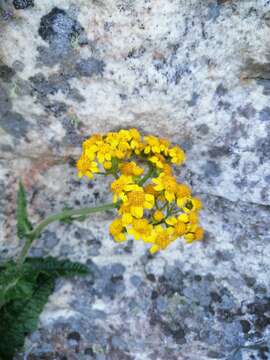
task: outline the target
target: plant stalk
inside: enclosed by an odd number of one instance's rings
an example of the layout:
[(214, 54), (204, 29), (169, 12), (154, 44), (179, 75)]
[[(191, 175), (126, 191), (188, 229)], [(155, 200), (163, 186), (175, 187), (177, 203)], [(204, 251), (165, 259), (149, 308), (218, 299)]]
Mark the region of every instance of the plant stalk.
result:
[(152, 175), (154, 171), (154, 167), (150, 164), (148, 165), (149, 167), (147, 173), (144, 175), (138, 183), (139, 186), (145, 185), (144, 184)]
[(62, 221), (68, 219), (76, 220), (76, 217), (87, 216), (91, 214), (108, 210), (116, 208), (120, 204), (116, 203), (105, 204), (100, 206), (94, 207), (89, 207), (80, 209), (64, 210), (62, 212), (49, 216), (43, 220), (31, 231), (27, 234), (24, 246), (20, 255), (18, 258), (17, 263), (19, 266), (23, 264), (27, 256), (32, 244), (35, 239), (39, 237), (45, 227), (46, 227), (50, 224), (56, 221)]

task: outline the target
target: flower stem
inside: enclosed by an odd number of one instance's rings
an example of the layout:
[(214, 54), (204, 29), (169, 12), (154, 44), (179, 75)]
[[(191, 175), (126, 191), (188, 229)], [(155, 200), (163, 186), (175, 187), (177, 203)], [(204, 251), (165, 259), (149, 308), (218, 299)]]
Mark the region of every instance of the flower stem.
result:
[(149, 168), (146, 174), (141, 179), (138, 183), (139, 186), (142, 186), (152, 175), (154, 171), (154, 167), (150, 164), (148, 164)]
[(27, 234), (24, 246), (20, 255), (17, 261), (18, 265), (22, 265), (29, 251), (34, 240), (39, 237), (45, 227), (46, 227), (50, 224), (56, 221), (62, 221), (67, 219), (72, 220), (76, 220), (76, 218), (87, 216), (91, 214), (108, 210), (116, 208), (118, 205), (118, 203), (110, 203), (99, 206), (95, 207), (90, 207), (79, 209), (63, 210), (62, 212), (55, 214), (49, 216), (43, 220), (31, 231)]

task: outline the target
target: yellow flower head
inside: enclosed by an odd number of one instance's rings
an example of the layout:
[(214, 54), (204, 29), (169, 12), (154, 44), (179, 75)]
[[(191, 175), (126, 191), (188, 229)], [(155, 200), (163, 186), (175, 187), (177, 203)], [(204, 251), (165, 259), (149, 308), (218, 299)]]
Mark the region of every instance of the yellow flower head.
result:
[(89, 160), (85, 155), (82, 155), (80, 159), (77, 162), (78, 177), (86, 176), (90, 179), (94, 178), (93, 177), (93, 173), (98, 173), (99, 171), (99, 169), (97, 163)]
[(185, 154), (183, 150), (178, 146), (174, 146), (176, 147), (172, 147), (169, 151), (169, 155), (171, 158), (171, 162), (174, 164), (178, 165), (184, 162), (185, 160)]
[(98, 162), (102, 164), (105, 162), (103, 161), (110, 161), (112, 158), (113, 152), (109, 144), (107, 144), (103, 141), (98, 141), (97, 143), (98, 149), (96, 154)]
[(187, 185), (183, 184), (177, 184), (176, 194), (177, 198), (180, 198), (187, 197), (191, 195), (191, 191), (190, 189)]
[(130, 176), (121, 175), (120, 177), (111, 184), (111, 189), (114, 194), (113, 201), (116, 202), (124, 193), (128, 188), (130, 184), (131, 186), (133, 183), (132, 177)]
[(153, 228), (151, 224), (145, 219), (134, 219), (130, 228), (129, 226), (127, 230), (128, 232), (128, 234), (134, 236), (134, 239), (137, 240), (141, 239), (146, 242), (151, 242), (153, 234), (152, 233)]
[(150, 249), (150, 253), (152, 253), (153, 254), (162, 249), (165, 249), (173, 240), (173, 229), (171, 228), (164, 228), (160, 225), (156, 225), (154, 229), (155, 233), (154, 243)]
[(202, 208), (202, 204), (200, 200), (197, 198), (193, 198), (189, 196), (181, 198), (179, 198), (177, 199), (177, 203), (178, 207), (182, 209), (187, 213), (188, 213), (191, 211), (198, 211)]
[(162, 172), (166, 174), (167, 175), (173, 176), (171, 175), (173, 175), (173, 171), (171, 166), (169, 164), (165, 163), (163, 167)]
[(154, 154), (159, 153), (161, 152), (159, 139), (155, 136), (149, 135), (151, 136), (145, 136), (144, 139), (145, 144), (144, 153), (147, 154), (153, 153)]
[(156, 167), (160, 169), (163, 169), (165, 165), (165, 159), (161, 154), (157, 154), (152, 156), (148, 159), (151, 163), (155, 164)]
[(154, 197), (158, 196), (159, 192), (155, 190), (154, 185), (152, 184), (148, 184), (144, 187), (144, 191), (145, 193), (153, 195)]
[(124, 241), (126, 240), (126, 236), (124, 232), (124, 230), (125, 230), (123, 226), (122, 221), (120, 218), (116, 218), (110, 225), (109, 230), (110, 234), (114, 237), (115, 241), (120, 242)]
[(204, 236), (204, 229), (200, 227), (198, 227), (195, 231), (195, 240), (202, 240)]
[(144, 171), (144, 169), (140, 167), (134, 162), (126, 162), (128, 163), (124, 163), (120, 166), (120, 170), (123, 175), (130, 176), (140, 176)]
[(154, 220), (158, 222), (162, 221), (165, 217), (164, 213), (162, 211), (158, 210), (156, 210), (153, 215)]
[(152, 209), (154, 205), (155, 201), (154, 196), (149, 194), (146, 194), (143, 189), (144, 188), (138, 187), (135, 189), (137, 190), (133, 190), (127, 193), (127, 196), (125, 201), (124, 199), (124, 203), (126, 200), (130, 207), (130, 214), (136, 218), (141, 218), (143, 217), (144, 209)]
[(166, 173), (161, 173), (158, 178), (156, 178), (152, 179), (152, 182), (157, 185), (153, 188), (157, 191), (163, 191), (164, 189), (164, 194), (166, 199), (169, 203), (175, 200), (175, 195), (177, 188), (177, 183), (174, 177), (164, 174)]
[(100, 175), (113, 175), (115, 179), (110, 186), (113, 194), (113, 201), (117, 208), (119, 217), (110, 224), (110, 233), (116, 241), (125, 241), (127, 232), (136, 239), (141, 239), (145, 242), (151, 244), (150, 252), (154, 253), (166, 247), (177, 238), (182, 236), (188, 242), (203, 239), (203, 230), (199, 225), (198, 213), (202, 207), (201, 201), (197, 198), (192, 197), (191, 189), (183, 183), (178, 183), (173, 174), (173, 165), (178, 165), (183, 163), (185, 159), (185, 152), (178, 146), (172, 146), (168, 140), (152, 135), (142, 136), (137, 129), (123, 129), (103, 135), (95, 134), (84, 141), (82, 147), (82, 153), (80, 158), (77, 162), (78, 175), (92, 179), (94, 174), (100, 172)]
[(177, 237), (179, 237), (183, 235), (184, 234), (185, 234), (187, 228), (185, 224), (186, 223), (180, 222), (182, 221), (177, 221), (177, 222), (174, 226), (174, 232)]
[(195, 224), (198, 223), (199, 219), (198, 217), (198, 213), (196, 212), (190, 212), (188, 215), (188, 220), (191, 224)]
[(90, 137), (91, 138), (86, 139), (83, 143), (83, 149), (84, 151), (92, 149), (92, 153), (93, 152), (95, 153), (98, 149), (97, 145), (96, 144), (97, 141), (101, 141), (102, 140), (102, 136), (99, 134), (95, 134)]

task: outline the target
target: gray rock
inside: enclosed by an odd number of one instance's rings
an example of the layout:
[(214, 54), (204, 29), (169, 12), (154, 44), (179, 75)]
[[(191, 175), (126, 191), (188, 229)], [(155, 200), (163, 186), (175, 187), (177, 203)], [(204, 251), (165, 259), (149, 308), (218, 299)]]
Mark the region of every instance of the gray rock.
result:
[(270, 120), (270, 107), (266, 107), (260, 111), (259, 116), (260, 120), (263, 121), (269, 122)]
[(105, 64), (103, 61), (93, 58), (87, 58), (89, 59), (84, 59), (80, 61), (80, 62), (76, 64), (76, 69), (79, 75), (85, 77), (90, 77), (94, 75), (102, 75), (104, 70)]
[(17, 358), (62, 360), (66, 359), (132, 360), (151, 359), (186, 360), (209, 359), (269, 359), (269, 271), (270, 139), (269, 112), (270, 76), (268, 0), (246, 1), (215, 0), (167, 1), (161, 0), (142, 2), (138, 0), (100, 1), (68, 1), (56, 4), (45, 0), (28, 10), (15, 11), (11, 2), (0, 1), (1, 62), (0, 69), (0, 145), (1, 152), (0, 189), (0, 258), (15, 256), (20, 245), (15, 235), (14, 218), (17, 180), (20, 176), (26, 184), (31, 219), (37, 224), (43, 217), (67, 207), (91, 206), (112, 201), (108, 190), (112, 179), (78, 180), (74, 166), (84, 139), (94, 133), (136, 126), (144, 133), (165, 137), (186, 149), (186, 164), (175, 171), (180, 182), (186, 182), (203, 201), (201, 220), (206, 231), (204, 241), (188, 245), (181, 238), (164, 251), (149, 257), (146, 245), (130, 240), (122, 244), (115, 244), (108, 234), (108, 227), (115, 215), (114, 211), (92, 215), (82, 223), (50, 225), (32, 249), (31, 256), (53, 255), (86, 263), (90, 271), (88, 277), (58, 281), (55, 290), (41, 316), (38, 331), (27, 339), (26, 351)]
[(25, 120), (21, 114), (15, 112), (9, 111), (8, 110), (0, 119), (0, 127), (8, 133), (13, 136), (19, 139), (25, 137), (27, 132), (29, 128), (29, 123)]

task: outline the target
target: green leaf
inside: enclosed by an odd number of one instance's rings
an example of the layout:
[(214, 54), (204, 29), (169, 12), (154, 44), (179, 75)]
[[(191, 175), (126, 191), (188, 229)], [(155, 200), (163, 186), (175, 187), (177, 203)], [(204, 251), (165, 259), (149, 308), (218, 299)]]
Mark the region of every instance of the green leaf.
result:
[(45, 258), (27, 258), (26, 263), (32, 268), (34, 272), (39, 271), (37, 272), (42, 273), (56, 277), (63, 277), (74, 276), (78, 275), (81, 276), (86, 275), (90, 272), (87, 266), (77, 262), (72, 262), (69, 260), (61, 260), (51, 257), (47, 257)]
[(27, 233), (28, 232), (32, 230), (32, 226), (29, 220), (28, 221), (27, 208), (27, 204), (25, 190), (23, 185), (21, 181), (20, 181), (19, 185), (19, 189), (17, 195), (17, 207), (16, 211), (17, 225), (17, 234), (20, 239), (24, 238)]
[(67, 260), (61, 260), (51, 257), (45, 258), (27, 258), (25, 262), (21, 267), (17, 267), (16, 263), (12, 262), (6, 263), (4, 269), (0, 274), (0, 294), (5, 301), (0, 301), (1, 306), (0, 311), (0, 360), (12, 360), (16, 352), (22, 348), (26, 336), (37, 329), (39, 316), (48, 300), (48, 298), (53, 290), (55, 280), (59, 277), (65, 277), (77, 275), (85, 275), (89, 272), (87, 266)]
[(32, 296), (24, 301), (20, 300), (13, 301), (3, 307), (0, 311), (0, 360), (12, 360), (15, 354), (24, 344), (24, 339), (26, 335), (36, 330), (38, 323), (39, 316), (48, 300), (49, 297), (53, 290), (54, 284), (54, 280), (52, 277), (41, 274), (37, 279)]
[(3, 304), (8, 302), (11, 300), (20, 299), (24, 299), (32, 294), (33, 290), (33, 285), (35, 282), (38, 273), (34, 273), (30, 267), (23, 265), (19, 270), (17, 266), (14, 262), (10, 262), (6, 264), (6, 268), (0, 273), (0, 303)]

